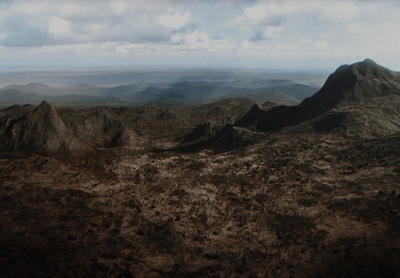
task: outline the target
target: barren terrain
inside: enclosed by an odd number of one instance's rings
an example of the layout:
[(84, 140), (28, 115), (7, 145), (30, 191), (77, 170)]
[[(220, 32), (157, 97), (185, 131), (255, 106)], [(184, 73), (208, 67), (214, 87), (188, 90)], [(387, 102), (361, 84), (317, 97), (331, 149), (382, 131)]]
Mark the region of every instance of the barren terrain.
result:
[[(356, 65), (341, 67), (338, 73), (350, 75), (345, 86), (340, 86), (342, 81), (336, 76), (314, 97), (299, 105), (289, 108), (267, 103), (263, 105), (247, 99), (224, 100), (211, 104), (192, 106), (155, 105), (114, 107), (55, 107), (45, 102), (37, 106), (13, 106), (0, 111), (0, 136), (2, 140), (0, 162), (0, 277), (398, 277), (400, 265), (400, 129), (398, 108), (400, 76), (366, 60)], [(310, 106), (314, 114), (297, 125), (299, 119), (290, 117)], [(267, 119), (270, 128), (284, 122), (277, 130), (261, 131), (256, 127)], [(333, 104), (325, 101), (338, 89), (341, 95)], [(357, 106), (351, 97), (364, 98), (364, 104)], [(325, 110), (319, 109), (318, 98), (326, 102)], [(368, 80), (373, 80), (379, 89), (374, 90)], [(280, 111), (289, 111), (283, 119)], [(385, 78), (378, 79), (382, 71)], [(368, 96), (363, 95), (367, 87)]]
[[(98, 150), (87, 155), (64, 156), (21, 153), (3, 153), (0, 161), (1, 181), (1, 220), (0, 240), (1, 276), (12, 277), (96, 276), (101, 277), (189, 277), (275, 276), (286, 277), (395, 277), (399, 268), (400, 166), (400, 136), (395, 136), (379, 140), (357, 140), (331, 135), (300, 135), (258, 134), (256, 143), (229, 151), (208, 148), (195, 151), (164, 150), (132, 145)], [(176, 137), (156, 141), (160, 146), (170, 139), (172, 145)]]

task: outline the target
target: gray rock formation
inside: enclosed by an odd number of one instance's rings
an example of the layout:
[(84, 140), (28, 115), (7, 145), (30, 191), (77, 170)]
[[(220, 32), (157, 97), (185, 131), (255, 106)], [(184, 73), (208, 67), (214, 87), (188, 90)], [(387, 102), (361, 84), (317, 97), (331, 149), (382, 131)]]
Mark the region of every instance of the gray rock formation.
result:
[(20, 118), (10, 117), (3, 120), (0, 130), (0, 136), (2, 143), (0, 147), (2, 151), (42, 151), (46, 152), (69, 151), (77, 151), (83, 149), (83, 145), (66, 127), (54, 108), (47, 102), (42, 102), (40, 105)]
[(109, 112), (104, 109), (99, 108), (88, 118), (84, 122), (82, 128), (82, 137), (87, 137), (86, 140), (95, 145), (105, 146), (109, 146), (113, 147), (119, 145), (124, 141), (128, 140), (130, 136), (126, 131), (121, 122), (117, 120), (113, 119)]

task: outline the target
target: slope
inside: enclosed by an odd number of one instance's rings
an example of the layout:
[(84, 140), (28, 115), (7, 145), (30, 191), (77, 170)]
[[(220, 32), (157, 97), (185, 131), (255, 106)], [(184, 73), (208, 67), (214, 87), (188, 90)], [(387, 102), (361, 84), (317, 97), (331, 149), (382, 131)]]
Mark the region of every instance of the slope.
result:
[[(357, 130), (366, 136), (378, 136), (391, 134), (400, 131), (400, 74), (378, 65), (369, 58), (364, 61), (350, 65), (344, 65), (338, 68), (328, 79), (320, 91), (311, 97), (304, 100), (301, 104), (292, 107), (284, 106), (275, 107), (257, 119), (256, 129), (263, 131), (272, 131), (297, 125), (304, 122), (296, 131), (305, 131), (311, 128), (317, 131), (326, 132), (334, 131), (350, 135)], [(237, 126), (247, 126), (238, 121)]]
[(42, 102), (40, 105), (20, 118), (14, 119), (9, 118), (4, 120), (1, 124), (0, 131), (0, 136), (2, 143), (0, 147), (1, 151), (42, 151), (46, 152), (69, 151), (74, 151), (81, 150), (83, 147), (82, 143), (68, 130), (54, 108), (47, 102)]

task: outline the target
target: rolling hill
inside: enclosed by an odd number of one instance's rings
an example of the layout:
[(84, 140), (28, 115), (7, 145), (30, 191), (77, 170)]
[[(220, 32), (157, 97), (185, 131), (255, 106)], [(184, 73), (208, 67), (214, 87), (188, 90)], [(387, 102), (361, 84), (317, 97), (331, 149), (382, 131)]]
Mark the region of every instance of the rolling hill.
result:
[(100, 87), (84, 84), (71, 87), (66, 87), (62, 88), (49, 86), (37, 83), (32, 83), (24, 85), (10, 85), (0, 90), (0, 104), (19, 104), (30, 103), (37, 104), (44, 100), (58, 104), (81, 104), (128, 103), (146, 104), (147, 103), (159, 103), (198, 104), (209, 103), (227, 98), (239, 98), (243, 97), (255, 100), (272, 101), (288, 105), (293, 105), (298, 104), (301, 100), (317, 91), (318, 88), (296, 83), (289, 80), (274, 79), (260, 82), (259, 80), (258, 85), (264, 86), (251, 85), (241, 82), (209, 82), (201, 81), (170, 83), (160, 83), (138, 82), (130, 84), (113, 87)]

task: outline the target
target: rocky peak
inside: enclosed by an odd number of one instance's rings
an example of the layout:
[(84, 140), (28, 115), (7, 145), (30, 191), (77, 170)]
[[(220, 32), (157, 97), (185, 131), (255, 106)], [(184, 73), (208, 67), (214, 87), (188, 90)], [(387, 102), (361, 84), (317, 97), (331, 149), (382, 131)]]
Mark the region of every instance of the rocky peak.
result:
[(373, 79), (384, 79), (389, 77), (390, 78), (396, 78), (396, 75), (391, 71), (390, 70), (379, 65), (372, 60), (370, 59), (365, 59), (364, 61), (356, 63), (350, 66), (354, 74), (358, 77), (368, 78)]
[(368, 102), (370, 98), (383, 96), (395, 93), (400, 93), (400, 74), (392, 71), (377, 64), (369, 59), (350, 65), (344, 65), (340, 67), (332, 74), (328, 78), (322, 89), (313, 96), (303, 101), (300, 105), (311, 112), (311, 116), (315, 116), (335, 107), (340, 107), (356, 105)]
[[(311, 97), (306, 99), (298, 106), (283, 106), (273, 108), (266, 113), (259, 115), (256, 127), (258, 130), (269, 131), (278, 130), (288, 126), (294, 126), (300, 123), (320, 116), (326, 113), (334, 113), (339, 110), (343, 112), (339, 117), (332, 117), (339, 121), (334, 121), (336, 126), (344, 121), (343, 113), (352, 113), (355, 107), (357, 111), (363, 111), (362, 114), (352, 114), (345, 125), (349, 129), (361, 124), (368, 126), (363, 129), (364, 133), (373, 134), (371, 133), (381, 134), (392, 133), (399, 130), (398, 120), (394, 120), (399, 114), (398, 110), (400, 99), (400, 73), (392, 71), (377, 64), (369, 59), (349, 65), (341, 65), (334, 73), (330, 75), (323, 87), (315, 94)], [(371, 119), (369, 123), (365, 119)], [(333, 122), (329, 120), (329, 126)]]
[(21, 151), (43, 151), (48, 152), (81, 150), (82, 146), (78, 139), (74, 137), (72, 133), (67, 128), (52, 105), (47, 102), (43, 102), (32, 111), (27, 113), (24, 117), (7, 122), (0, 137), (3, 142), (3, 144), (0, 149), (2, 150)]
[(54, 108), (49, 102), (45, 101), (44, 101), (38, 105), (34, 110), (33, 113), (35, 114), (39, 114), (45, 117), (47, 117), (53, 115), (57, 115), (57, 113)]

